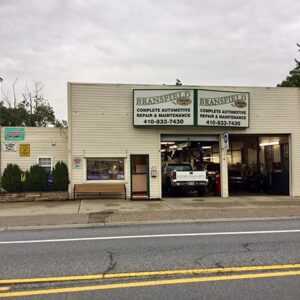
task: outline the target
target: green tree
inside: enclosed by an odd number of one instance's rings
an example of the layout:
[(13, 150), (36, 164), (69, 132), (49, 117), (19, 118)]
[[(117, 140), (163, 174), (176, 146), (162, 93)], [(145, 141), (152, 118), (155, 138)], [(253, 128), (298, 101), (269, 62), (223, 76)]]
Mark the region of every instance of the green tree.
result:
[(6, 107), (3, 102), (0, 102), (0, 126), (25, 126), (26, 124), (27, 117), (28, 113), (27, 112), (24, 108), (19, 106), (15, 108), (11, 107)]
[(25, 185), (25, 191), (45, 191), (47, 186), (47, 174), (46, 170), (42, 167), (38, 165), (33, 165), (32, 167), (31, 165), (29, 172), (26, 173), (26, 177), (24, 187)]
[[(296, 66), (293, 70), (292, 69), (289, 73), (285, 80), (284, 80), (279, 84), (276, 86), (281, 87), (300, 87), (300, 61), (299, 61), (296, 59), (295, 58)], [(297, 46), (300, 48), (300, 43), (299, 45), (297, 42)], [(298, 51), (300, 51), (300, 49), (299, 49)]]
[(21, 126), (42, 127), (46, 127), (50, 125), (57, 127), (66, 127), (66, 121), (60, 121), (56, 119), (53, 107), (49, 103), (41, 94), (43, 87), (40, 82), (34, 82), (34, 91), (32, 91), (26, 87), (26, 92), (22, 94), (23, 100), (18, 102), (15, 96), (14, 100), (14, 106), (12, 106), (6, 96), (6, 105), (2, 102), (0, 102), (0, 126)]
[(63, 162), (59, 161), (60, 162), (57, 162), (53, 169), (52, 174), (52, 176), (54, 180), (54, 184), (53, 189), (57, 191), (67, 191), (69, 182), (68, 169), (67, 165)]
[(22, 173), (18, 165), (10, 164), (8, 164), (6, 168), (4, 170), (1, 180), (1, 185), (6, 191), (14, 193), (15, 192), (21, 192), (22, 190), (21, 173)]

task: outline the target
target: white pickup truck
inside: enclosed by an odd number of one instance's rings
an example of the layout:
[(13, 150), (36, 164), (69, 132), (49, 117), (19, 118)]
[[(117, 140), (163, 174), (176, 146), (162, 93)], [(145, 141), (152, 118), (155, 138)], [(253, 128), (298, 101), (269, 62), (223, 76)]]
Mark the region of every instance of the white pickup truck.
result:
[(197, 190), (199, 196), (203, 196), (205, 192), (205, 188), (208, 184), (207, 170), (199, 171), (193, 171), (192, 165), (189, 163), (166, 163), (163, 168), (162, 180), (163, 190), (165, 194), (169, 195), (173, 195), (177, 192), (191, 190)]

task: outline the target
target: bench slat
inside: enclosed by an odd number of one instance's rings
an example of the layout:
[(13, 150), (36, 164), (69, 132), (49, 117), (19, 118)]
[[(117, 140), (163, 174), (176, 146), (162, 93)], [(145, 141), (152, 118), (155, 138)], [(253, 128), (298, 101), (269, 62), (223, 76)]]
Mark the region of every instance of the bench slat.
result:
[(74, 187), (74, 199), (76, 194), (81, 193), (124, 193), (125, 195), (125, 200), (126, 198), (126, 187), (124, 183), (86, 183), (82, 184), (75, 184)]

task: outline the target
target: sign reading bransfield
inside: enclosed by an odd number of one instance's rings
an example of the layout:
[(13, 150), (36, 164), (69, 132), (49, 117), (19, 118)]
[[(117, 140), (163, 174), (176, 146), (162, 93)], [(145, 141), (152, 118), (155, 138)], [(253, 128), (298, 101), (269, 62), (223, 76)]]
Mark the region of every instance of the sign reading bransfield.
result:
[(134, 90), (134, 126), (171, 126), (194, 125), (194, 94), (193, 90), (178, 90)]
[(229, 127), (249, 127), (249, 93), (245, 92), (231, 92), (223, 91), (201, 90), (197, 90), (198, 98), (198, 107), (197, 118), (199, 126), (206, 126)]

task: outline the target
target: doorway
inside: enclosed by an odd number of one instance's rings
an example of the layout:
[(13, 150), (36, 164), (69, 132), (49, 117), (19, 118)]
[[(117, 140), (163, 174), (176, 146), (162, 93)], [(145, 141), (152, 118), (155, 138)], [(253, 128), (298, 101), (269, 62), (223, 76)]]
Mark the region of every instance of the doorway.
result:
[(290, 170), (289, 163), (289, 135), (230, 135), (229, 149), (227, 153), (228, 171), (229, 195), (249, 195), (258, 194), (289, 195), (290, 187), (290, 183), (289, 174)]
[(149, 155), (130, 155), (131, 169), (131, 199), (148, 199), (149, 197)]

